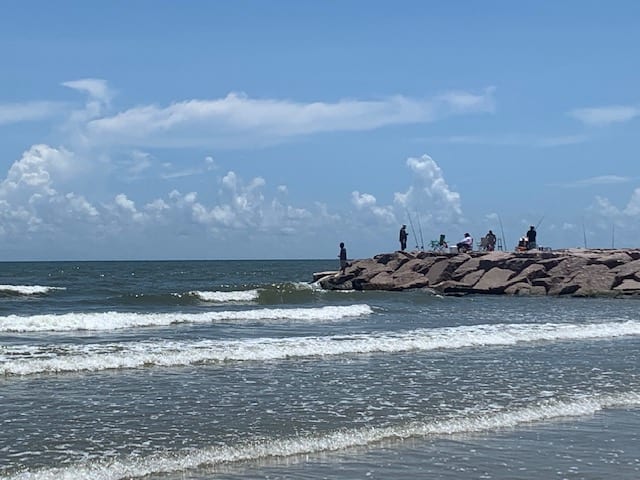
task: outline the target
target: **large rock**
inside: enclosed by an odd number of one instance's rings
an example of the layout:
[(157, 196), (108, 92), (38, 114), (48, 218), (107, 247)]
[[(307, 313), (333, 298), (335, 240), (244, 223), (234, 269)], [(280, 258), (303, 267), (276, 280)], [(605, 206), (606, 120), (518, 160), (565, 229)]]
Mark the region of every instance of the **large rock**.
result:
[[(544, 266), (539, 264), (530, 264), (524, 268), (510, 279), (511, 284), (523, 282), (530, 284), (533, 279), (543, 278), (548, 276), (548, 275)], [(509, 265), (513, 266), (515, 264), (512, 263)]]
[(640, 292), (640, 281), (633, 279), (627, 279), (623, 280), (621, 284), (614, 287), (615, 291), (630, 293)]
[(474, 285), (474, 292), (487, 293), (503, 293), (508, 285), (507, 281), (514, 275), (514, 272), (510, 270), (497, 267), (493, 267), (483, 275), (481, 279)]
[(388, 290), (392, 291), (430, 287), (441, 293), (452, 295), (475, 293), (521, 295), (561, 295), (584, 296), (611, 295), (640, 295), (640, 250), (597, 250), (573, 249), (553, 252), (530, 251), (521, 253), (513, 252), (472, 252), (468, 254), (442, 254), (430, 252), (396, 252), (377, 255), (370, 259), (354, 260), (347, 268), (345, 273), (329, 271), (316, 273), (313, 277), (324, 289)]

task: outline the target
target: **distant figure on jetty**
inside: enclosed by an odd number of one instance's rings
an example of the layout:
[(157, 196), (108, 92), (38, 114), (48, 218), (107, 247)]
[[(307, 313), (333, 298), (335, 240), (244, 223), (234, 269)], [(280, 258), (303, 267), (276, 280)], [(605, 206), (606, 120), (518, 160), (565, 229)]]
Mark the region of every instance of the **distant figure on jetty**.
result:
[(473, 248), (473, 239), (469, 233), (465, 233), (462, 241), (457, 243), (456, 247), (457, 245), (458, 252), (464, 252), (471, 251)]
[(534, 226), (532, 225), (529, 230), (526, 234), (527, 242), (527, 246), (526, 244), (527, 249), (533, 249), (537, 248), (536, 238), (537, 234), (537, 233)]
[(403, 251), (406, 249), (407, 243), (408, 234), (406, 230), (406, 225), (402, 225), (399, 234), (400, 250)]
[(490, 229), (489, 231), (485, 237), (486, 241), (486, 251), (494, 251), (497, 239), (495, 234)]
[(343, 242), (339, 243), (340, 249), (339, 255), (340, 263), (340, 267), (341, 273), (345, 274), (345, 270), (347, 266), (347, 251)]

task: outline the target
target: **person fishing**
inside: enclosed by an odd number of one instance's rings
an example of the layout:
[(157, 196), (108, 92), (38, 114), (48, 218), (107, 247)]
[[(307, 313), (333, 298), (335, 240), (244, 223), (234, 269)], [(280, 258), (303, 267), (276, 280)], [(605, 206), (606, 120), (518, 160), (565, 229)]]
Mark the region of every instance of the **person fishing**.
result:
[(406, 249), (407, 243), (408, 234), (406, 230), (406, 225), (402, 225), (399, 234), (400, 250), (403, 251)]
[(347, 251), (343, 242), (339, 243), (340, 251), (338, 257), (339, 255), (341, 273), (343, 273), (344, 275), (347, 265)]
[(527, 241), (526, 246), (527, 249), (533, 249), (537, 248), (536, 237), (537, 237), (537, 233), (535, 227), (531, 225), (529, 230), (527, 231), (526, 236)]

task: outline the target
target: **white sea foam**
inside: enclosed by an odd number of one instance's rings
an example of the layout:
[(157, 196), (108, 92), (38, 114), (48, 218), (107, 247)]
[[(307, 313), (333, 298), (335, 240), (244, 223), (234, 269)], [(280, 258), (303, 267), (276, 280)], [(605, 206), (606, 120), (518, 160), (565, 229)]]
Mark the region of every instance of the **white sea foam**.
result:
[(0, 285), (0, 292), (9, 292), (22, 295), (40, 295), (48, 293), (52, 291), (59, 290), (66, 290), (66, 288), (64, 287), (42, 286), (38, 285)]
[(592, 324), (512, 324), (451, 327), (432, 329), (422, 329), (401, 333), (371, 334), (357, 334), (338, 336), (263, 338), (228, 341), (205, 340), (189, 342), (164, 341), (105, 344), (38, 346), (15, 346), (0, 348), (0, 374), (11, 375), (24, 375), (53, 372), (96, 371), (110, 369), (131, 369), (149, 366), (181, 366), (202, 363), (215, 363), (233, 361), (267, 361), (296, 358), (414, 351), (512, 345), (518, 343), (599, 339), (633, 335), (640, 335), (640, 322), (633, 321)]
[(87, 313), (43, 314), (28, 316), (11, 315), (0, 317), (0, 332), (70, 331), (79, 330), (90, 330), (95, 331), (145, 327), (164, 326), (181, 323), (204, 323), (230, 321), (246, 322), (261, 321), (299, 321), (314, 322), (335, 321), (343, 318), (367, 315), (373, 312), (370, 306), (362, 304), (346, 306), (328, 306), (313, 308), (273, 308), (195, 313), (138, 313), (116, 312)]
[(192, 291), (188, 294), (195, 296), (201, 300), (207, 302), (225, 303), (236, 302), (252, 302), (259, 298), (259, 292), (256, 288), (251, 290), (237, 291)]
[(278, 439), (269, 439), (222, 447), (210, 447), (184, 452), (169, 452), (144, 456), (130, 457), (115, 461), (86, 463), (79, 465), (24, 472), (0, 479), (5, 480), (73, 480), (90, 478), (96, 480), (114, 480), (172, 473), (244, 462), (257, 462), (271, 458), (294, 458), (301, 455), (310, 455), (333, 452), (355, 447), (372, 447), (383, 441), (401, 441), (408, 438), (431, 437), (442, 437), (450, 435), (489, 432), (529, 424), (592, 415), (603, 409), (623, 407), (634, 407), (640, 405), (640, 394), (635, 391), (611, 395), (597, 395), (589, 397), (579, 397), (564, 401), (552, 400), (513, 410), (505, 409), (472, 416), (454, 416), (441, 419), (427, 419), (402, 425), (381, 428), (373, 427), (337, 431), (313, 435), (304, 435)]

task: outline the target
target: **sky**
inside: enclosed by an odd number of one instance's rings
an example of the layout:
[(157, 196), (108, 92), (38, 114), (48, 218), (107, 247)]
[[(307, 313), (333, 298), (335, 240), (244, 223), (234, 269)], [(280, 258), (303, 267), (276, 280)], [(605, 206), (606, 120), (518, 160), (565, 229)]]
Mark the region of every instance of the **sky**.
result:
[(454, 244), (468, 231), (477, 241), (491, 228), (511, 251), (532, 224), (537, 227), (539, 245), (554, 248), (637, 247), (640, 240), (640, 1), (561, 1), (522, 2), (502, 1), (235, 1), (231, 2), (147, 0), (96, 2), (5, 1), (0, 18), (0, 260), (310, 259), (337, 258), (339, 242), (345, 242), (350, 258), (364, 258), (398, 249), (398, 228), (407, 224), (410, 247), (425, 247), (442, 233)]

